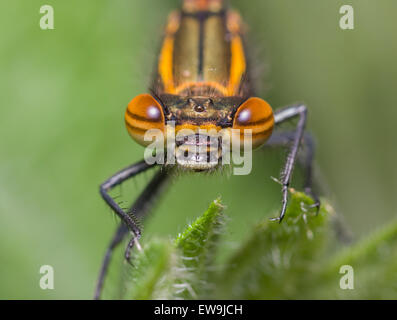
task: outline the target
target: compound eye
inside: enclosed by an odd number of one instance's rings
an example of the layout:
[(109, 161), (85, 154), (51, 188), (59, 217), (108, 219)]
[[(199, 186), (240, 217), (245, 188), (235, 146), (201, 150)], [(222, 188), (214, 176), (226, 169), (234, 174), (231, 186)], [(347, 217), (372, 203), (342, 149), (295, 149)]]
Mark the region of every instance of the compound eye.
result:
[(252, 129), (252, 140), (253, 148), (259, 147), (261, 145), (265, 143), (272, 133), (274, 125), (274, 118), (272, 109), (268, 103), (260, 98), (252, 97), (243, 103), (238, 109), (234, 117), (233, 129), (240, 129), (240, 146), (243, 147), (244, 135), (244, 129)]
[(149, 94), (141, 94), (134, 98), (128, 105), (125, 115), (125, 121), (127, 129), (131, 137), (135, 140), (140, 144), (146, 146), (152, 142), (150, 141), (144, 141), (144, 136), (147, 130), (156, 129), (164, 132), (165, 128), (165, 119), (162, 107), (161, 106), (154, 97)]

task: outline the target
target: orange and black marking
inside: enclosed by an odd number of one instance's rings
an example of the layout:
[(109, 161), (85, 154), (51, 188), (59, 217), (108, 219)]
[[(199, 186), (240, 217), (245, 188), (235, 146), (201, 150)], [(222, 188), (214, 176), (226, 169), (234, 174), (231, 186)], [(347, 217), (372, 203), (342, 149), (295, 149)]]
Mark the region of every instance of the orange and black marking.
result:
[(185, 1), (184, 10), (172, 13), (169, 18), (158, 63), (158, 74), (155, 85), (157, 93), (164, 93), (178, 95), (189, 95), (230, 96), (249, 96), (250, 87), (248, 81), (246, 56), (242, 38), (242, 25), (240, 17), (236, 12), (224, 9), (221, 1)]

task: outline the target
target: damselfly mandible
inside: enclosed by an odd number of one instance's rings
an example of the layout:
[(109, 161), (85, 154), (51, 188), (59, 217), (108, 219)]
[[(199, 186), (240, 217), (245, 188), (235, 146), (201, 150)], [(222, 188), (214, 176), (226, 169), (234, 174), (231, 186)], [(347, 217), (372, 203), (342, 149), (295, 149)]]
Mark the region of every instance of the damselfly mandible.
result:
[[(176, 161), (171, 163), (167, 160), (161, 165), (143, 160), (124, 169), (117, 173), (101, 185), (100, 190), (103, 199), (121, 219), (121, 223), (114, 236), (104, 258), (94, 297), (99, 299), (112, 251), (130, 231), (132, 237), (125, 252), (126, 259), (130, 260), (130, 252), (134, 245), (139, 247), (141, 231), (135, 219), (144, 217), (149, 209), (148, 205), (156, 196), (175, 167), (193, 171), (211, 171), (222, 165), (221, 161), (224, 154), (221, 143), (217, 143), (223, 136), (216, 133), (239, 129), (242, 133), (246, 129), (250, 129), (253, 149), (265, 145), (289, 146), (289, 150), (280, 180), (282, 187), (282, 203), (280, 215), (274, 219), (281, 222), (286, 211), (289, 185), (302, 141), (307, 142), (307, 151), (302, 162), (305, 173), (304, 191), (314, 198), (317, 210), (319, 206), (318, 198), (312, 193), (312, 177), (313, 145), (310, 138), (304, 131), (307, 114), (307, 106), (300, 104), (290, 106), (273, 111), (267, 102), (254, 96), (253, 87), (251, 82), (243, 36), (244, 27), (238, 13), (228, 8), (223, 0), (183, 0), (181, 9), (170, 14), (158, 59), (156, 73), (149, 94), (142, 94), (136, 97), (129, 103), (125, 115), (125, 123), (128, 131), (132, 138), (144, 146), (149, 143), (144, 139), (146, 131), (155, 129), (166, 134), (171, 127), (176, 134), (187, 129), (192, 133), (174, 145)], [(129, 210), (124, 211), (108, 193), (111, 189), (129, 179), (155, 166), (160, 168)], [(298, 119), (295, 130), (284, 134), (272, 134), (274, 126), (293, 118)], [(237, 139), (244, 140), (245, 135), (241, 133)]]

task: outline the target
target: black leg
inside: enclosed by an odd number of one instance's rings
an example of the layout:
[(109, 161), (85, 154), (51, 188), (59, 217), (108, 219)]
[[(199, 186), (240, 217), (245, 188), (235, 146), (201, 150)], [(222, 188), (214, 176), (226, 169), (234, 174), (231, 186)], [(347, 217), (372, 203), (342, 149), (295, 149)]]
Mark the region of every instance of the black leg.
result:
[(130, 230), (133, 236), (126, 250), (125, 257), (129, 259), (131, 250), (134, 243), (136, 243), (140, 237), (141, 233), (140, 229), (137, 223), (137, 218), (141, 218), (145, 216), (148, 211), (151, 201), (158, 193), (169, 175), (169, 171), (162, 167), (155, 175), (140, 195), (135, 201), (128, 213), (121, 208), (108, 193), (111, 189), (136, 175), (149, 169), (156, 165), (149, 165), (144, 161), (140, 162), (128, 167), (117, 173), (100, 186), (100, 191), (102, 196), (106, 202), (121, 219), (122, 223), (118, 228), (107, 250), (102, 264), (95, 292), (94, 299), (99, 299), (102, 290), (104, 279), (106, 275), (112, 252), (117, 245), (123, 240), (126, 235)]
[(102, 197), (105, 201), (120, 218), (128, 227), (135, 237), (138, 238), (140, 237), (140, 230), (136, 222), (136, 220), (133, 214), (129, 214), (122, 209), (109, 194), (108, 192), (116, 186), (131, 178), (140, 173), (145, 171), (154, 165), (148, 165), (145, 161), (141, 161), (126, 168), (117, 173), (109, 179), (103, 183), (100, 187), (100, 192)]
[[(298, 152), (304, 133), (306, 123), (307, 115), (307, 110), (306, 106), (302, 105), (294, 105), (276, 111), (274, 115), (275, 117), (275, 124), (277, 125), (296, 117), (299, 117), (297, 125), (293, 136), (291, 145), (290, 150), (287, 157), (285, 165), (281, 173), (280, 181), (282, 185), (282, 206), (281, 211), (279, 217), (272, 219), (272, 220), (281, 222), (285, 215), (288, 199), (288, 190), (292, 177), (293, 170), (297, 159)], [(307, 183), (311, 185), (311, 163), (309, 167), (310, 173), (305, 184)], [(310, 187), (310, 189), (306, 189), (311, 192), (311, 186)]]
[[(298, 152), (298, 160), (304, 171), (304, 183), (303, 185), (305, 193), (312, 197), (315, 203), (309, 207), (315, 207), (318, 213), (320, 206), (320, 202), (318, 197), (314, 191), (313, 193), (313, 167), (315, 148), (315, 143), (313, 138), (311, 134), (305, 132), (303, 136), (301, 144), (305, 147), (305, 153), (301, 156)], [(268, 147), (286, 147), (290, 146), (294, 139), (295, 135), (295, 131), (286, 131), (282, 132), (275, 132), (267, 142), (265, 146)]]

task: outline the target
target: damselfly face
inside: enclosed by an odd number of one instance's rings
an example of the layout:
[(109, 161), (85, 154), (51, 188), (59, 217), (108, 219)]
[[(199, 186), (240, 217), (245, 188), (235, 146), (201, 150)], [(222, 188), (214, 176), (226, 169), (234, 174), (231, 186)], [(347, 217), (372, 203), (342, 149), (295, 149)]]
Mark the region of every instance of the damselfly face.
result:
[(246, 100), (240, 97), (183, 96), (168, 94), (163, 94), (157, 97), (146, 94), (142, 94), (133, 99), (128, 106), (125, 116), (125, 120), (128, 131), (134, 140), (144, 146), (151, 144), (151, 140), (145, 138), (145, 132), (157, 130), (164, 138), (164, 152), (169, 151), (169, 141), (174, 138), (175, 158), (177, 166), (196, 171), (210, 170), (220, 166), (223, 155), (227, 152), (231, 152), (231, 145), (236, 145), (242, 148), (246, 145), (244, 141), (248, 130), (252, 138), (252, 149), (261, 146), (271, 135), (274, 123), (274, 119), (271, 107), (263, 100), (259, 98), (250, 98)]

